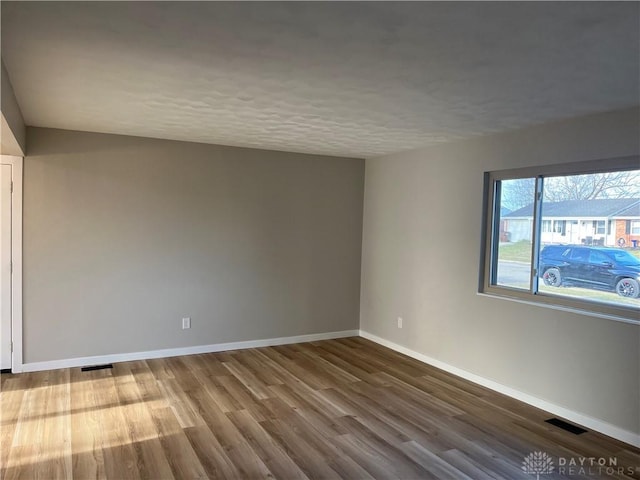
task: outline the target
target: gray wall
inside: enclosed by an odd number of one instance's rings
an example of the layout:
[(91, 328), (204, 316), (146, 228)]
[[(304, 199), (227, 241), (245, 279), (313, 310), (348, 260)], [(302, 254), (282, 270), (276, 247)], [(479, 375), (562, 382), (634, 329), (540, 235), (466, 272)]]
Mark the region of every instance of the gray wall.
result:
[[(25, 160), (24, 185), (24, 362), (30, 362), (346, 330), (358, 328), (364, 160), (327, 157), (47, 129), (28, 128), (29, 153)], [(181, 330), (181, 317), (192, 317), (192, 329)]]
[[(598, 159), (639, 154), (639, 109), (633, 109), (547, 125), (541, 127), (369, 160), (366, 164), (361, 303), (361, 329), (420, 353), (542, 399), (634, 432), (640, 432), (640, 328), (633, 325), (477, 295), (484, 171), (542, 164)], [(397, 316), (404, 317), (404, 329), (397, 329)]]
[(2, 116), (2, 127), (1, 154), (23, 156), (26, 150), (26, 129), (23, 117), (16, 99), (12, 85), (5, 67), (4, 62), (0, 61), (1, 65), (0, 105)]

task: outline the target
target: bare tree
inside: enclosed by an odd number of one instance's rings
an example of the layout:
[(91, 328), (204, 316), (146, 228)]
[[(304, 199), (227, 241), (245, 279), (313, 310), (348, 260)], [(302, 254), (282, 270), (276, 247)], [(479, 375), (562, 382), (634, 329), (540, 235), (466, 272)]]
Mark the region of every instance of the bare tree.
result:
[(556, 202), (567, 200), (584, 200), (610, 198), (632, 198), (640, 196), (640, 171), (624, 171), (620, 172), (611, 172), (592, 174), (552, 177), (545, 178), (544, 197), (546, 201)]
[[(556, 202), (570, 200), (583, 200), (613, 198), (640, 198), (640, 169), (631, 171), (610, 172), (591, 174), (550, 177), (544, 177), (544, 202)], [(519, 179), (506, 180), (502, 182), (501, 206), (514, 210), (530, 205), (534, 202), (535, 194), (535, 178), (523, 178)]]
[(526, 206), (532, 204), (535, 196), (535, 178), (521, 178), (521, 179), (502, 180), (501, 199), (501, 205), (512, 211)]

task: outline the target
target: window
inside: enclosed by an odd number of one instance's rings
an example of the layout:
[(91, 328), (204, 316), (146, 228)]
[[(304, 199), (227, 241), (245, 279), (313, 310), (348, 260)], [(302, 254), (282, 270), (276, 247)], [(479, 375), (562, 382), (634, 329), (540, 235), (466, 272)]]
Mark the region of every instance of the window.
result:
[(570, 260), (573, 262), (578, 262), (583, 263), (588, 261), (590, 254), (590, 250), (588, 250), (584, 248), (576, 248), (571, 250)]
[(593, 221), (593, 224), (592, 224), (594, 232), (597, 234), (605, 234), (606, 227), (604, 219), (600, 221)]
[[(498, 296), (640, 324), (640, 249), (632, 247), (628, 242), (622, 247), (618, 245), (616, 235), (607, 235), (608, 230), (615, 233), (617, 222), (627, 221), (626, 229), (640, 234), (640, 220), (630, 220), (640, 217), (640, 173), (638, 156), (615, 159), (485, 173), (485, 224), (483, 236), (483, 257), (481, 262), (480, 293)], [(627, 219), (619, 220), (619, 212), (623, 212)], [(618, 220), (605, 220), (601, 218), (618, 218)]]
[(553, 231), (562, 235), (565, 235), (566, 229), (566, 222), (565, 220), (559, 221), (556, 220), (554, 223), (554, 227)]
[(593, 250), (589, 252), (589, 258), (588, 260), (590, 264), (595, 265), (604, 265), (610, 263), (610, 258), (604, 254), (598, 251)]

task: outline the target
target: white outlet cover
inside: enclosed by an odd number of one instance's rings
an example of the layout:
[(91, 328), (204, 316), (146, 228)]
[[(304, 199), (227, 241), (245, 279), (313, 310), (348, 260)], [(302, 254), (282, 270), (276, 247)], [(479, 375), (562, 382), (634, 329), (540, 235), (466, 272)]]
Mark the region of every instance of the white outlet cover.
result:
[(186, 318), (182, 318), (182, 328), (185, 329), (190, 329), (191, 327), (191, 321), (190, 317), (184, 317)]

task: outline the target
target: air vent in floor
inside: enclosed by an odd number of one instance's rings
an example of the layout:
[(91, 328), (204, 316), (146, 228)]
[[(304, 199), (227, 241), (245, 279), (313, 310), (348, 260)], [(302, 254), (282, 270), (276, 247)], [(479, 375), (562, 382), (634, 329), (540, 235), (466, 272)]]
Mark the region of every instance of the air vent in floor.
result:
[(102, 364), (104, 365), (99, 365), (84, 367), (81, 368), (81, 371), (85, 372), (88, 371), (98, 370), (105, 369), (109, 369), (113, 368), (113, 364)]
[(588, 431), (578, 426), (569, 423), (557, 418), (550, 418), (552, 419), (545, 420), (545, 422), (567, 431), (576, 435), (579, 435)]

